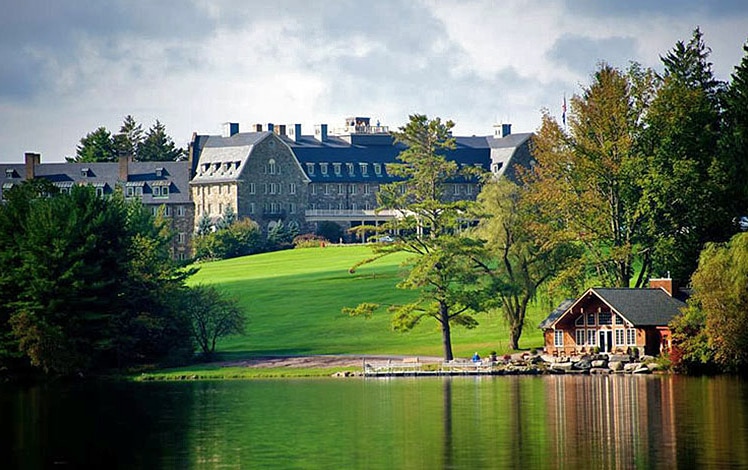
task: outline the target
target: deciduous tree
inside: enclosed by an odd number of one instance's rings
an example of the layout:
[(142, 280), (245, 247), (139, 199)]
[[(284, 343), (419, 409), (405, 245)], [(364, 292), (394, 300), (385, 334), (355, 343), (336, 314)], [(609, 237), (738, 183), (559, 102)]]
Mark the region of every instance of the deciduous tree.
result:
[(182, 299), (183, 309), (187, 312), (192, 324), (192, 335), (204, 356), (209, 357), (214, 355), (218, 339), (228, 336), (244, 334), (245, 330), (245, 314), (236, 300), (227, 297), (212, 286), (198, 285), (190, 288), (182, 293)]

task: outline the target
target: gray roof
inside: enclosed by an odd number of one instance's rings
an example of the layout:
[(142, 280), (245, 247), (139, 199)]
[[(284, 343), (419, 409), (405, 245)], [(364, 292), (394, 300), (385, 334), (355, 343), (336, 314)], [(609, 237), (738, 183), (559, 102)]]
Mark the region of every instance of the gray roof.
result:
[(680, 309), (686, 306), (684, 302), (672, 297), (662, 289), (656, 288), (633, 289), (621, 288), (594, 288), (590, 290), (599, 296), (603, 301), (635, 326), (663, 326), (668, 324), (674, 317), (680, 313)]
[(539, 328), (544, 329), (551, 328), (562, 317), (571, 311), (572, 307), (581, 302), (590, 295), (595, 295), (634, 326), (665, 326), (686, 306), (685, 302), (672, 297), (662, 289), (656, 288), (633, 289), (629, 288), (591, 288), (578, 298), (570, 303), (566, 300), (544, 320), (540, 323)]
[(557, 308), (550, 313), (548, 317), (541, 322), (538, 326), (538, 328), (543, 329), (547, 329), (571, 307), (575, 303), (576, 299), (566, 299), (560, 303)]

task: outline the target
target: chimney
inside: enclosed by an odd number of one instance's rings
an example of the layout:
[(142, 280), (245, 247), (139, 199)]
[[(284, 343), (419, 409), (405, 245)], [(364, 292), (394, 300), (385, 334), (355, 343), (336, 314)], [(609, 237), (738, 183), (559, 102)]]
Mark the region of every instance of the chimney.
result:
[(678, 287), (677, 283), (672, 278), (666, 278), (650, 279), (649, 284), (650, 288), (654, 289), (658, 288), (662, 289), (672, 297), (678, 292)]
[(41, 156), (37, 153), (27, 152), (24, 154), (25, 160), (25, 166), (26, 180), (31, 180), (35, 178), (35, 166), (40, 165), (40, 160)]
[(262, 124), (256, 124), (252, 127), (254, 128), (254, 132), (261, 132), (263, 131), (263, 127)]
[(239, 123), (227, 122), (223, 124), (223, 132), (222, 137), (227, 138), (239, 133)]
[(293, 125), (288, 125), (288, 129), (289, 137), (291, 137), (294, 142), (299, 142), (301, 138), (301, 124), (291, 124)]
[(276, 133), (281, 136), (285, 136), (286, 134), (286, 125), (281, 124), (277, 126), (277, 131)]
[(315, 126), (315, 139), (321, 142), (326, 142), (328, 139), (328, 128), (327, 124), (321, 124)]
[(127, 182), (128, 178), (129, 170), (129, 164), (131, 161), (132, 157), (128, 155), (123, 155), (119, 157), (118, 165), (119, 163), (119, 180), (122, 182)]
[(272, 123), (268, 123), (267, 126), (267, 131), (270, 132), (274, 132), (274, 124)]

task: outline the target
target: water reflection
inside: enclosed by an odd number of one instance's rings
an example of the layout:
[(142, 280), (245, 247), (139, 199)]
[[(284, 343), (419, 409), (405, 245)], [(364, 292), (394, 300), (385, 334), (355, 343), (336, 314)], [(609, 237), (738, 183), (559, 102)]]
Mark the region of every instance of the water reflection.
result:
[(72, 387), (0, 388), (0, 439), (2, 468), (39, 468), (62, 462), (74, 466), (134, 468), (446, 468), (748, 468), (748, 395), (745, 382), (739, 379), (623, 376), (549, 376), (541, 377), (450, 378), (371, 380), (291, 380), (141, 384), (79, 384)]

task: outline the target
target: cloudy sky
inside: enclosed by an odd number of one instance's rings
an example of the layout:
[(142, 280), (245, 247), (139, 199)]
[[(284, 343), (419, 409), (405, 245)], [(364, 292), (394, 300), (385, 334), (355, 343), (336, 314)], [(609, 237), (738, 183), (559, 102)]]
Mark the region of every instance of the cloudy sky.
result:
[(217, 134), (225, 121), (239, 122), (243, 131), (254, 123), (302, 123), (304, 134), (311, 134), (317, 122), (339, 127), (346, 116), (368, 116), (394, 128), (403, 124), (412, 112), (452, 119), (457, 123), (456, 134), (488, 135), (496, 122), (512, 122), (514, 132), (537, 130), (543, 107), (560, 116), (563, 96), (577, 93), (601, 60), (624, 68), (631, 59), (660, 70), (660, 58), (679, 40), (688, 41), (695, 26), (700, 26), (712, 51), (711, 57), (717, 77), (726, 81), (743, 56), (742, 46), (748, 37), (748, 2), (742, 0), (514, 1), (358, 0), (290, 1), (222, 0), (3, 0), (0, 21), (0, 161), (22, 161), (24, 151), (42, 152), (42, 162), (60, 161), (73, 154), (82, 136), (102, 125), (117, 132), (124, 116), (131, 113), (146, 128), (159, 118), (178, 145), (185, 146), (193, 132)]

